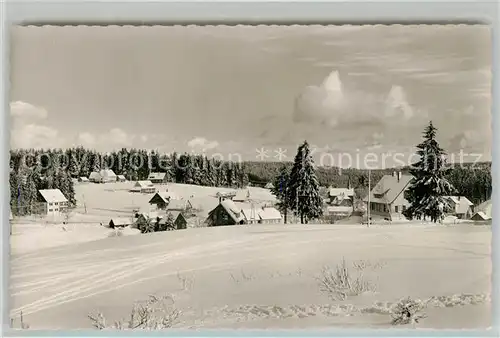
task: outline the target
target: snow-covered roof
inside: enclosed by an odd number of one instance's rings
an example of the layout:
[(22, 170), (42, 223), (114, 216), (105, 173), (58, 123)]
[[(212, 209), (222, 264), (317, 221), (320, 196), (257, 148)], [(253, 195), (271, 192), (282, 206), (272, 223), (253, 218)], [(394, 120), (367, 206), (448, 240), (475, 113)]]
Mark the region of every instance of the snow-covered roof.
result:
[(59, 189), (42, 189), (44, 190), (39, 190), (39, 192), (45, 201), (49, 203), (60, 202), (67, 202), (66, 198)]
[(112, 171), (114, 170), (108, 169), (102, 169), (104, 170), (100, 170), (99, 175), (100, 173), (101, 177), (116, 177), (116, 174)]
[(241, 190), (238, 190), (233, 198), (233, 201), (245, 201), (249, 199), (250, 195), (250, 194), (249, 190), (245, 189)]
[(98, 172), (93, 172), (89, 175), (89, 179), (100, 179), (101, 177), (100, 173)]
[(354, 196), (354, 189), (340, 188), (330, 188), (329, 191), (329, 196), (332, 197), (344, 196), (345, 197), (350, 197)]
[(86, 177), (80, 177), (80, 179), (79, 177), (80, 181), (84, 182), (88, 181), (88, 178)]
[(191, 204), (189, 200), (177, 199), (170, 198), (170, 201), (167, 207), (167, 210), (184, 210), (188, 208)]
[(117, 178), (124, 180), (125, 180), (125, 176), (123, 175), (117, 175)]
[(272, 207), (266, 207), (261, 209), (260, 209), (258, 214), (261, 220), (278, 220), (282, 218), (281, 214), (276, 208)]
[(345, 214), (352, 213), (353, 208), (348, 206), (328, 206), (327, 208), (327, 212), (330, 214)]
[(480, 211), (476, 213), (472, 216), (473, 221), (474, 220), (480, 219), (485, 220), (490, 220), (491, 218), (482, 211)]
[(149, 180), (153, 179), (162, 180), (165, 178), (166, 174), (167, 173), (159, 172), (151, 172), (148, 177)]
[(234, 221), (238, 223), (239, 222), (244, 219), (244, 215), (242, 213), (240, 208), (231, 200), (226, 199), (228, 200), (223, 200), (220, 204), (227, 212)]
[(258, 211), (257, 209), (247, 208), (245, 208), (240, 211), (244, 214), (243, 215), (247, 221), (255, 221), (259, 220)]
[[(391, 203), (405, 190), (413, 178), (413, 175), (401, 175), (399, 180), (397, 176), (391, 175), (384, 175), (379, 182), (378, 182), (370, 193), (370, 201), (377, 203), (385, 203), (383, 204)], [(365, 201), (369, 200), (367, 196), (364, 200)]]
[(135, 183), (135, 187), (145, 188), (149, 188), (154, 187), (154, 185), (151, 181), (147, 180), (141, 180), (143, 181), (138, 181)]
[(118, 217), (116, 218), (112, 218), (109, 223), (113, 222), (113, 225), (116, 226), (124, 226), (131, 225), (133, 222), (128, 218), (122, 218)]
[(273, 183), (270, 182), (266, 184), (265, 187), (265, 188), (270, 189), (274, 188), (274, 187)]

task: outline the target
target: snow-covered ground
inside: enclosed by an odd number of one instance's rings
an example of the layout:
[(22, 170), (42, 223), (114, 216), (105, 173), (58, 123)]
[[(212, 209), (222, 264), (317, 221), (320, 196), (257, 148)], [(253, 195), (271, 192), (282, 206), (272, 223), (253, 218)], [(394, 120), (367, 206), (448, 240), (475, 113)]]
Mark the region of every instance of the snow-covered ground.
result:
[[(76, 187), (78, 206), (66, 224), (48, 222), (37, 219), (16, 219), (13, 225), (11, 283), (11, 306), (14, 319), (22, 311), (26, 322), (33, 328), (90, 328), (89, 312), (102, 311), (110, 321), (127, 317), (134, 302), (145, 299), (151, 294), (171, 293), (182, 314), (177, 328), (278, 328), (389, 327), (390, 317), (385, 313), (390, 303), (407, 296), (424, 300), (435, 297), (426, 311), (428, 316), (417, 326), (439, 328), (484, 328), (490, 325), (491, 227), (449, 222), (443, 225), (417, 224), (410, 222), (374, 225), (369, 228), (355, 223), (330, 225), (260, 225), (211, 228), (195, 228), (179, 231), (132, 236), (138, 232), (127, 228), (119, 237), (103, 226), (110, 218), (131, 216), (134, 209), (147, 209), (152, 194), (146, 195), (128, 192), (132, 182), (100, 185), (82, 184)], [(349, 262), (358, 261), (368, 266), (364, 273), (376, 290), (342, 301), (333, 301), (321, 290), (318, 282), (323, 266), (335, 267), (343, 257)], [(231, 190), (175, 184), (169, 184), (167, 189), (182, 198), (191, 198), (202, 219), (217, 203), (216, 192)], [(267, 189), (250, 188), (253, 201), (274, 201), (273, 197)], [(473, 302), (479, 304), (459, 306)]]
[[(133, 187), (134, 182), (119, 182), (105, 184), (80, 183), (75, 185), (75, 194), (77, 201), (77, 207), (72, 211), (68, 220), (61, 218), (57, 220), (31, 217), (16, 219), (12, 222), (11, 250), (12, 254), (35, 251), (40, 249), (85, 242), (113, 236), (113, 231), (102, 226), (109, 223), (110, 219), (114, 217), (133, 217), (133, 210), (150, 211), (149, 201), (154, 194), (133, 193), (128, 190)], [(157, 191), (163, 191), (167, 189), (179, 198), (189, 199), (197, 211), (198, 217), (191, 220), (191, 224), (201, 224), (206, 218), (208, 214), (218, 203), (217, 192), (225, 192), (234, 191), (233, 189), (208, 187), (180, 184), (157, 184)], [(268, 189), (249, 187), (251, 197), (256, 203), (263, 202), (274, 202), (275, 198)], [(123, 233), (124, 235), (137, 234), (138, 232), (127, 228)], [(64, 220), (68, 224), (63, 224)]]
[[(326, 328), (334, 326), (349, 327), (390, 327), (390, 317), (384, 313), (390, 303), (407, 296), (422, 299), (437, 297), (426, 311), (428, 316), (417, 327), (452, 328), (482, 328), (490, 326), (490, 292), (491, 262), (490, 255), (491, 227), (463, 225), (414, 227), (393, 225), (368, 228), (356, 225), (264, 225), (190, 229), (179, 231), (110, 238), (12, 256), (11, 293), (12, 318), (22, 313), (32, 328), (89, 328), (88, 312), (102, 311), (111, 321), (127, 317), (132, 304), (153, 294), (171, 294), (182, 313), (177, 328)], [(344, 257), (349, 263), (355, 260), (366, 263), (366, 276), (376, 287), (374, 291), (342, 301), (334, 301), (321, 291), (317, 280), (324, 266), (334, 267)], [(477, 305), (455, 305), (472, 303)]]

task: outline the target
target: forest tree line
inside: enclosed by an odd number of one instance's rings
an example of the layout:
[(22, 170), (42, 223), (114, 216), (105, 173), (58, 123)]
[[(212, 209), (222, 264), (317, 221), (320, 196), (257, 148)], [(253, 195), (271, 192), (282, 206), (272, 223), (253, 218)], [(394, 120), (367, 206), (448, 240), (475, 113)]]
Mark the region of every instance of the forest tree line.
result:
[[(59, 149), (45, 150), (26, 149), (10, 151), (10, 195), (11, 207), (14, 213), (20, 215), (30, 214), (37, 199), (37, 190), (58, 188), (72, 204), (76, 204), (73, 182), (77, 177), (88, 177), (91, 172), (103, 169), (110, 169), (132, 181), (139, 180), (146, 180), (151, 172), (166, 172), (169, 182), (221, 187), (241, 188), (248, 185), (261, 186), (273, 181), (284, 164), (291, 169), (293, 162), (262, 162), (250, 161), (238, 163), (219, 160), (202, 155), (183, 153), (161, 154), (157, 152), (138, 149), (123, 149), (109, 153), (102, 153), (80, 147), (63, 150)], [(492, 190), (491, 163), (479, 163), (481, 164), (456, 166), (447, 174), (447, 178), (457, 190), (458, 194), (468, 197), (473, 203), (478, 204), (490, 198)], [(368, 192), (368, 171), (354, 168), (342, 169), (331, 167), (317, 167), (316, 172), (320, 186), (345, 187), (350, 185), (361, 198)], [(395, 169), (371, 170), (371, 183), (373, 187), (385, 174), (391, 174)], [(408, 172), (408, 168), (400, 168), (403, 173)]]

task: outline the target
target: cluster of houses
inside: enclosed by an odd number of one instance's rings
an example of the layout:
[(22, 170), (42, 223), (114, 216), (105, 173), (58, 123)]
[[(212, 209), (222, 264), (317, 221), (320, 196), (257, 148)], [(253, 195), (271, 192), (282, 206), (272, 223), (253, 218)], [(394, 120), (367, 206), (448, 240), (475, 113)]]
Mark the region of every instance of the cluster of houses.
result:
[[(168, 191), (157, 191), (155, 184), (161, 184), (166, 182), (166, 173), (151, 173), (148, 180), (135, 182), (130, 191), (148, 194), (154, 194), (149, 203), (152, 211), (145, 213), (137, 213), (135, 219), (115, 218), (108, 223), (110, 227), (130, 226), (146, 221), (165, 222), (169, 213), (174, 217), (175, 229), (186, 229), (189, 217), (195, 216), (193, 205), (189, 199), (183, 199)], [(279, 210), (270, 205), (255, 202), (251, 197), (250, 190), (245, 189), (224, 193), (217, 193), (218, 204), (208, 214), (205, 223), (208, 227), (244, 224), (275, 224), (283, 222), (283, 218)], [(405, 210), (409, 207), (409, 203), (405, 198), (405, 192), (408, 188), (413, 177), (399, 172), (395, 172), (391, 175), (384, 175), (363, 200), (366, 210), (370, 210), (370, 216), (379, 216), (392, 221), (403, 220)], [(341, 220), (349, 217), (355, 213), (355, 190), (349, 187), (347, 188), (328, 188), (325, 203), (325, 214), (335, 221)], [(491, 200), (484, 203), (476, 208), (471, 201), (464, 196), (446, 196), (450, 206), (446, 213), (461, 219), (467, 219), (477, 221), (491, 221)], [(59, 189), (39, 190), (36, 214), (58, 217), (68, 209), (68, 201)], [(126, 178), (114, 174), (111, 169), (90, 174), (88, 181), (101, 183), (121, 181)], [(84, 183), (84, 177), (79, 180)], [(268, 189), (273, 188), (269, 184)]]
[[(400, 172), (393, 172), (393, 175), (384, 175), (369, 193), (370, 195), (365, 198), (364, 201), (369, 209), (371, 215), (378, 215), (390, 220), (400, 220), (405, 218), (403, 214), (410, 205), (405, 196), (405, 192), (408, 188), (413, 177), (410, 175), (404, 175)], [(486, 221), (491, 220), (491, 212), (484, 212), (482, 207), (475, 208), (474, 204), (464, 196), (446, 196), (447, 201), (450, 206), (446, 211), (447, 215), (456, 217), (459, 219), (467, 219), (477, 221)]]

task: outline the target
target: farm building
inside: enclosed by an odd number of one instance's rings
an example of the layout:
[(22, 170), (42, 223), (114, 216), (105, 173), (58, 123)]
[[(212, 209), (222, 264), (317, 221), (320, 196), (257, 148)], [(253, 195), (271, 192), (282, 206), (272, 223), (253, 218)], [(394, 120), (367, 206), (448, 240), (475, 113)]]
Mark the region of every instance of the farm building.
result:
[(178, 211), (185, 212), (191, 210), (193, 207), (190, 201), (189, 200), (179, 199), (173, 199), (171, 198), (166, 208), (167, 211)]
[(326, 214), (330, 219), (334, 221), (340, 219), (348, 217), (353, 214), (353, 207), (351, 206), (327, 206), (326, 210)]
[(52, 216), (60, 216), (68, 207), (68, 201), (59, 189), (45, 189), (39, 190), (38, 199), (38, 213), (45, 215)]
[(474, 206), (472, 202), (463, 196), (446, 196), (445, 198), (450, 205), (450, 209), (448, 214), (455, 216), (459, 219), (469, 219), (474, 213)]
[(167, 177), (166, 173), (158, 172), (151, 172), (148, 177), (148, 180), (154, 183), (158, 183), (159, 184), (163, 183), (167, 183)]
[(476, 213), (471, 217), (471, 220), (478, 221), (487, 221), (492, 219), (492, 203), (491, 199), (482, 203), (475, 208)]
[(97, 172), (92, 172), (89, 177), (89, 180), (94, 183), (108, 183), (115, 182), (117, 181), (117, 177), (115, 173), (112, 170), (108, 169), (104, 169)]
[(262, 207), (258, 212), (259, 219), (259, 223), (264, 224), (270, 224), (281, 223), (282, 221), (282, 216), (281, 214), (276, 208), (272, 207)]
[(78, 180), (79, 182), (84, 183), (89, 183), (89, 179), (86, 177), (79, 177)]
[(265, 187), (267, 189), (273, 189), (274, 187), (273, 183), (270, 182), (266, 184)]
[(156, 208), (160, 210), (165, 210), (171, 201), (178, 199), (176, 195), (167, 191), (163, 191), (159, 192), (156, 192), (156, 193), (151, 199), (149, 202), (150, 205), (156, 205)]
[(125, 227), (129, 226), (133, 224), (132, 220), (129, 218), (112, 218), (109, 222), (108, 224), (110, 228), (114, 229), (115, 228), (121, 227)]
[(245, 223), (248, 224), (254, 224), (259, 223), (260, 219), (258, 212), (260, 208), (256, 208), (251, 206), (245, 206), (241, 208), (241, 211), (245, 219)]
[[(391, 175), (384, 175), (380, 181), (375, 186), (370, 193), (370, 204), (369, 206), (371, 215), (377, 215), (385, 217), (391, 220), (400, 219), (404, 218), (403, 213), (409, 206), (409, 203), (404, 196), (404, 194), (414, 176), (408, 175), (402, 175), (401, 172), (395, 172)], [(363, 202), (368, 202), (368, 196)]]
[(144, 181), (137, 181), (134, 185), (132, 189), (129, 191), (133, 192), (146, 193), (144, 194), (155, 193), (156, 191), (156, 189), (152, 182), (146, 180)]
[(241, 210), (233, 201), (227, 199), (220, 202), (218, 206), (213, 209), (209, 214), (206, 222), (208, 227), (217, 226), (223, 226), (239, 224), (245, 224), (245, 218)]
[(126, 182), (126, 179), (124, 175), (117, 175), (117, 181), (120, 182)]
[(331, 205), (338, 206), (353, 206), (353, 200), (355, 195), (354, 190), (355, 189), (343, 188), (329, 188), (328, 193), (329, 204)]
[(163, 216), (155, 212), (151, 212), (147, 213), (143, 212), (145, 213), (140, 213), (134, 222), (133, 221), (132, 227), (139, 229), (140, 229), (149, 222), (158, 223)]
[(102, 182), (101, 177), (99, 173), (100, 172), (91, 172), (89, 176), (89, 181), (95, 183), (100, 183)]
[(232, 199), (232, 201), (237, 202), (247, 202), (250, 198), (250, 191), (247, 189), (241, 189), (243, 190), (238, 190), (235, 195)]

